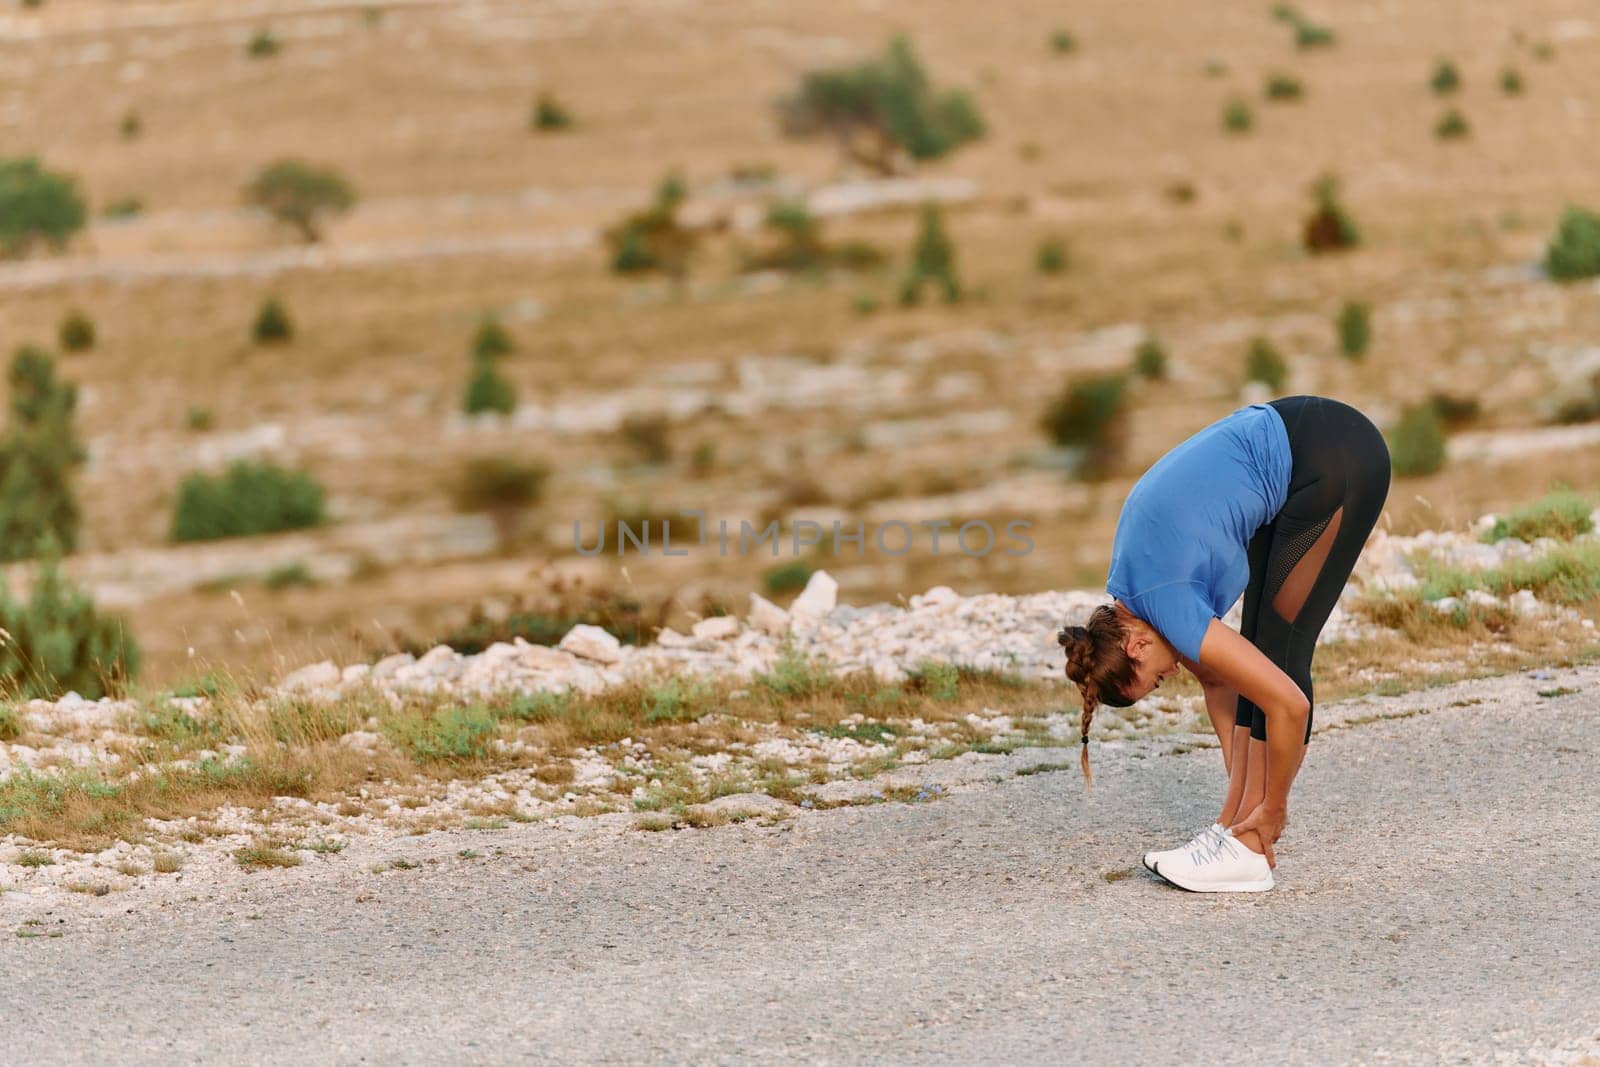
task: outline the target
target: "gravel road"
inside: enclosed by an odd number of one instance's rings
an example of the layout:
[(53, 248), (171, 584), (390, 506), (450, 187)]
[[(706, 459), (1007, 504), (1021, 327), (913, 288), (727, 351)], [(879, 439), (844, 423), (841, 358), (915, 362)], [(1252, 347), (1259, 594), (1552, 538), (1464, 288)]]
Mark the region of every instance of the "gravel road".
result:
[[(1169, 754), (1159, 741), (1098, 751), (1096, 789), (1086, 797), (1075, 769), (1017, 776), (1015, 767), (1063, 752), (994, 758), (981, 780), (938, 800), (805, 812), (777, 825), (650, 833), (625, 829), (626, 815), (418, 838), (403, 853), (421, 866), (375, 874), (358, 849), (300, 869), (251, 875), (227, 893), (182, 885), (164, 898), (120, 893), (36, 916), (62, 937), (5, 937), (0, 1013), (8, 1022), (4, 1060), (17, 1063), (147, 1063), (770, 1062), (1518, 1062), (1570, 1059), (1600, 1032), (1600, 774), (1600, 670), (1585, 667), (1539, 682), (1521, 676), (1430, 692), (1424, 713), (1332, 729), (1316, 737), (1297, 785), (1274, 893), (1228, 897), (1184, 894), (1142, 872), (1137, 857), (1209, 820), (1221, 765), (1215, 750)], [(1405, 716), (1405, 697), (1384, 713)]]

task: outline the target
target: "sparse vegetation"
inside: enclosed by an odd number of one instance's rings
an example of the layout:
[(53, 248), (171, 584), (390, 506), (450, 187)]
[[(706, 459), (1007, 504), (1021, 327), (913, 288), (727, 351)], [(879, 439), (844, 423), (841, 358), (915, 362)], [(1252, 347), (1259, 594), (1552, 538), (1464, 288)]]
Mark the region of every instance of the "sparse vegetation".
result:
[(1070, 381), (1047, 409), (1043, 418), (1043, 429), (1057, 446), (1083, 449), (1083, 458), (1079, 468), (1084, 477), (1099, 477), (1109, 473), (1121, 456), (1127, 434), (1126, 397), (1127, 380), (1123, 374), (1114, 374)]
[(1600, 216), (1576, 206), (1568, 206), (1561, 217), (1556, 234), (1547, 246), (1544, 263), (1547, 272), (1551, 278), (1560, 281), (1572, 281), (1600, 275)]
[(1435, 473), (1443, 466), (1446, 456), (1445, 434), (1443, 424), (1433, 403), (1410, 406), (1403, 411), (1399, 420), (1387, 436), (1394, 475), (1401, 477), (1415, 477)]
[(119, 199), (108, 202), (102, 211), (102, 217), (109, 220), (117, 220), (133, 218), (143, 213), (143, 203), (138, 197), (124, 197)]
[(293, 337), (293, 326), (286, 309), (278, 297), (268, 297), (259, 309), (252, 325), (252, 337), (256, 344), (261, 345), (288, 343)]
[(1500, 88), (1503, 94), (1509, 96), (1517, 96), (1523, 92), (1524, 84), (1522, 76), (1517, 68), (1508, 66), (1501, 71), (1499, 82)]
[(1066, 268), (1068, 260), (1066, 244), (1058, 238), (1048, 238), (1039, 244), (1035, 259), (1036, 269), (1040, 274), (1049, 275), (1061, 274)]
[(1167, 357), (1165, 349), (1158, 337), (1150, 333), (1135, 349), (1134, 358), (1134, 369), (1136, 373), (1148, 380), (1160, 380), (1166, 377), (1167, 369)]
[(678, 281), (686, 276), (696, 243), (695, 234), (678, 223), (677, 212), (687, 195), (687, 188), (681, 176), (672, 172), (661, 181), (653, 204), (644, 210), (630, 214), (614, 227), (606, 231), (605, 237), (612, 251), (611, 270), (620, 274), (662, 273)]
[(301, 865), (302, 861), (295, 853), (279, 848), (261, 844), (238, 848), (232, 853), (238, 865), (248, 870), (258, 870), (270, 868), (287, 868)]
[(802, 201), (778, 201), (769, 206), (765, 222), (766, 230), (776, 238), (768, 247), (745, 255), (742, 269), (747, 271), (770, 270), (798, 272), (821, 271), (831, 268), (854, 270), (876, 267), (886, 258), (875, 246), (859, 241), (847, 241), (834, 246), (824, 241), (819, 224)]
[(267, 28), (259, 28), (251, 37), (246, 47), (247, 54), (252, 58), (260, 59), (275, 56), (281, 51), (281, 40)]
[(1347, 301), (1342, 306), (1335, 323), (1341, 354), (1352, 360), (1358, 360), (1367, 353), (1371, 337), (1370, 310), (1366, 304), (1358, 301)]
[(1303, 245), (1313, 254), (1350, 249), (1361, 243), (1359, 231), (1339, 200), (1337, 179), (1331, 176), (1324, 176), (1313, 185), (1315, 208), (1303, 226)]
[(1464, 139), (1470, 135), (1470, 125), (1464, 116), (1456, 109), (1452, 108), (1445, 113), (1436, 124), (1435, 133), (1439, 139), (1444, 140)]
[(27, 601), (14, 601), (7, 586), (0, 584), (0, 628), (6, 635), (0, 642), (0, 689), (9, 699), (56, 698), (71, 690), (90, 700), (119, 692), (137, 672), (140, 654), (122, 618), (100, 615), (91, 599), (62, 576), (55, 556), (47, 554), (38, 566)]
[(516, 407), (516, 391), (511, 382), (500, 374), (493, 360), (474, 357), (472, 373), (468, 380), (463, 399), (463, 410), (470, 415), (486, 413), (510, 414)]
[(1429, 82), (1431, 88), (1434, 93), (1440, 95), (1447, 95), (1456, 92), (1460, 87), (1461, 81), (1458, 70), (1452, 61), (1441, 58), (1436, 64)]
[(542, 132), (564, 131), (571, 128), (575, 123), (570, 111), (549, 92), (541, 92), (534, 105), (530, 120), (531, 129)]
[(292, 226), (307, 243), (320, 241), (322, 225), (329, 217), (347, 213), (356, 202), (356, 194), (342, 174), (333, 168), (294, 159), (281, 159), (263, 168), (244, 190), (248, 202), (264, 210), (276, 221)]
[(1303, 85), (1296, 77), (1281, 73), (1273, 73), (1268, 76), (1264, 89), (1264, 95), (1269, 100), (1282, 102), (1300, 100), (1303, 95)]
[(1077, 47), (1077, 41), (1073, 34), (1064, 29), (1057, 29), (1052, 34), (1050, 40), (1050, 46), (1053, 51), (1059, 54), (1067, 54), (1075, 51)]
[(777, 596), (797, 592), (804, 588), (814, 571), (814, 567), (802, 560), (794, 560), (774, 566), (763, 573), (762, 581), (767, 594)]
[(119, 124), (119, 133), (126, 140), (133, 140), (139, 137), (143, 129), (142, 118), (138, 112), (131, 109), (125, 112)]
[(41, 244), (60, 251), (86, 221), (86, 208), (73, 177), (44, 169), (35, 156), (0, 160), (0, 256), (25, 256)]
[(782, 129), (791, 137), (831, 133), (844, 157), (883, 175), (896, 172), (905, 158), (918, 161), (938, 158), (983, 135), (986, 127), (968, 93), (957, 90), (935, 91), (907, 36), (896, 36), (882, 56), (853, 65), (812, 72), (804, 76), (798, 91), (777, 104)]
[(1245, 380), (1263, 382), (1274, 392), (1281, 392), (1287, 380), (1288, 372), (1287, 362), (1274, 345), (1267, 338), (1258, 336), (1251, 340), (1246, 355)]
[(455, 491), (455, 504), (459, 510), (487, 512), (495, 523), (502, 549), (514, 544), (522, 520), (527, 511), (540, 503), (550, 474), (549, 467), (539, 461), (509, 456), (483, 456), (470, 459)]
[(238, 460), (219, 477), (196, 471), (185, 477), (178, 490), (170, 535), (174, 543), (245, 536), (316, 526), (324, 520), (324, 495), (322, 487), (305, 471), (287, 470), (271, 462)]
[(58, 341), (63, 351), (68, 352), (86, 351), (94, 347), (96, 339), (96, 332), (93, 322), (85, 313), (78, 309), (71, 309), (58, 326)]
[(1228, 133), (1239, 134), (1249, 132), (1253, 127), (1254, 122), (1253, 113), (1247, 102), (1241, 99), (1236, 98), (1227, 102), (1224, 107), (1222, 122), (1224, 128)]
[(956, 278), (954, 262), (955, 252), (954, 245), (944, 229), (941, 213), (937, 204), (929, 203), (922, 207), (920, 231), (912, 252), (911, 263), (900, 292), (900, 303), (904, 306), (919, 304), (924, 285), (932, 283), (942, 289), (946, 303), (955, 303), (961, 299), (961, 288)]
[(1591, 516), (1594, 506), (1590, 499), (1567, 489), (1560, 489), (1536, 501), (1513, 510), (1506, 515), (1497, 517), (1491, 528), (1484, 532), (1481, 539), (1486, 543), (1494, 544), (1507, 538), (1516, 538), (1529, 543), (1544, 536), (1566, 541), (1595, 531)]

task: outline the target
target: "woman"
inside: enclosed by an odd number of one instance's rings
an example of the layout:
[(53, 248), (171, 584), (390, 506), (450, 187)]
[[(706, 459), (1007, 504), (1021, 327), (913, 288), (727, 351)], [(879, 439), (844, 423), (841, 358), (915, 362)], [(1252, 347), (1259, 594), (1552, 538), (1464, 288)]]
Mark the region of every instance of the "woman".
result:
[[(1310, 669), (1317, 637), (1335, 605), (1386, 499), (1391, 475), (1388, 450), (1380, 431), (1359, 411), (1334, 399), (1295, 395), (1242, 408), (1198, 432), (1161, 458), (1132, 488), (1119, 518), (1106, 585), (1114, 603), (1096, 608), (1084, 626), (1064, 626), (1057, 637), (1066, 650), (1066, 673), (1081, 689), (1083, 746), (1098, 703), (1124, 708), (1149, 693), (1182, 665), (1198, 678), (1222, 751), (1229, 782), (1218, 820), (1181, 848), (1145, 854), (1145, 865), (1174, 885), (1197, 892), (1261, 891), (1273, 888), (1274, 846), (1286, 823), (1289, 790), (1310, 737), (1313, 688)], [(1236, 633), (1220, 621), (1243, 592), (1242, 628)]]

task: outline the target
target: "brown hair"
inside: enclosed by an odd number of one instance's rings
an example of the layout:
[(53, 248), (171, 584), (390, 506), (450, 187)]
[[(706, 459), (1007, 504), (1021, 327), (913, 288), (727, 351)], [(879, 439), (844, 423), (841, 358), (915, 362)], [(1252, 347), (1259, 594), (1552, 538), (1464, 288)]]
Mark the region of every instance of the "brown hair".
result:
[(1088, 750), (1089, 732), (1095, 710), (1102, 703), (1115, 707), (1127, 707), (1134, 702), (1125, 694), (1136, 680), (1136, 664), (1126, 653), (1127, 623), (1135, 617), (1118, 603), (1101, 605), (1092, 612), (1086, 626), (1063, 626), (1057, 636), (1066, 653), (1065, 674), (1078, 686), (1082, 699), (1081, 736), (1081, 764), (1086, 786), (1092, 783)]

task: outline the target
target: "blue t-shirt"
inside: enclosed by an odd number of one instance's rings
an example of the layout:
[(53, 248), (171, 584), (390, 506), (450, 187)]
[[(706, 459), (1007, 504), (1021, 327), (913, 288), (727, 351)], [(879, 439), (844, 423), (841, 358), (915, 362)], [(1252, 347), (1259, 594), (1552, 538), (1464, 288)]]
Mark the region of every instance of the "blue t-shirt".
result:
[(1198, 661), (1202, 640), (1211, 618), (1224, 616), (1242, 594), (1249, 579), (1248, 544), (1257, 529), (1273, 519), (1285, 503), (1292, 471), (1292, 457), (1285, 425), (1275, 409), (1265, 404), (1252, 404), (1210, 424), (1168, 452), (1137, 481), (1123, 506), (1115, 533), (1106, 591), (1151, 625), (1189, 659)]

